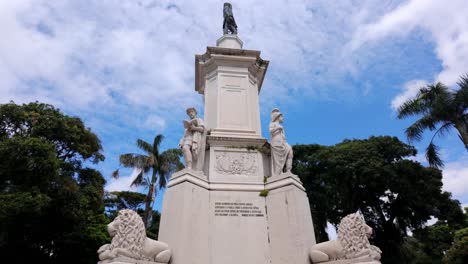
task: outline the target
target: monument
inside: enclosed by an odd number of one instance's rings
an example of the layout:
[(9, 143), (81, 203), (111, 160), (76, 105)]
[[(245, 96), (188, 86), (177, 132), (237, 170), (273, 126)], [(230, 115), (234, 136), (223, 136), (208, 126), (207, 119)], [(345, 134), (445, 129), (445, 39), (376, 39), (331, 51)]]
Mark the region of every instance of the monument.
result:
[[(170, 246), (172, 254), (171, 264), (257, 264), (261, 263), (282, 264), (309, 264), (309, 249), (315, 242), (314, 232), (308, 199), (299, 178), (291, 173), (292, 149), (286, 142), (282, 122), (283, 116), (278, 110), (270, 128), (272, 148), (262, 136), (259, 105), (259, 96), (269, 62), (260, 57), (260, 51), (243, 49), (243, 44), (238, 35), (231, 5), (226, 3), (223, 12), (223, 36), (216, 42), (216, 46), (207, 48), (204, 54), (195, 56), (195, 91), (202, 95), (204, 106), (204, 117), (197, 122), (202, 129), (192, 129), (190, 120), (183, 122), (186, 124), (181, 145), (186, 163), (186, 168), (172, 175), (166, 190), (162, 210), (159, 238)], [(196, 134), (202, 135), (205, 146), (197, 150), (195, 163), (193, 144), (189, 146)], [(190, 108), (195, 115), (189, 117), (195, 119), (196, 109)]]
[(98, 251), (101, 264), (111, 263), (118, 264), (160, 264), (164, 263), (179, 264), (308, 264), (314, 263), (347, 264), (355, 263), (368, 264), (379, 264), (381, 250), (369, 244), (368, 237), (372, 231), (359, 213), (346, 216), (338, 226), (338, 240), (316, 244), (309, 202), (299, 177), (291, 172), (293, 155), (293, 150), (287, 142), (283, 125), (284, 115), (276, 108), (271, 111), (269, 129), (271, 142), (262, 137), (259, 106), (259, 96), (269, 62), (260, 58), (260, 51), (243, 49), (243, 44), (237, 35), (237, 28), (230, 4), (225, 2), (223, 12), (223, 36), (217, 40), (216, 47), (207, 47), (205, 54), (195, 56), (195, 90), (204, 97), (204, 119), (197, 117), (197, 110), (191, 106), (185, 110), (190, 120), (183, 120), (183, 135), (179, 144), (185, 160), (185, 169), (173, 174), (167, 186), (162, 209), (158, 241), (147, 238), (141, 218), (132, 210), (122, 210), (108, 228), (113, 243), (103, 245)]

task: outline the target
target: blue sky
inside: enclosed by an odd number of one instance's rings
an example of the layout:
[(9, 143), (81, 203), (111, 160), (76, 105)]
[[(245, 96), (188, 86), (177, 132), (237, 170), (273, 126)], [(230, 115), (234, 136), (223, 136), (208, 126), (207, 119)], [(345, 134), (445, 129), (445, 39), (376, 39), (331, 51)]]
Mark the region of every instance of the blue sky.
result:
[[(150, 142), (156, 133), (165, 134), (163, 148), (175, 147), (183, 132), (179, 121), (185, 118), (185, 109), (190, 106), (202, 109), (202, 97), (194, 91), (194, 54), (204, 54), (206, 46), (213, 46), (222, 33), (222, 1), (84, 0), (49, 1), (45, 0), (1, 0), (0, 5), (0, 103), (13, 100), (17, 103), (36, 101), (51, 103), (70, 115), (80, 116), (102, 141), (106, 160), (95, 167), (107, 177), (109, 190), (127, 190), (133, 171), (123, 170), (121, 180), (110, 180), (110, 173), (118, 167), (118, 154), (136, 151), (135, 141), (138, 137)], [(455, 89), (460, 74), (468, 73), (468, 2), (464, 0), (434, 1), (415, 0), (405, 1), (374, 0), (345, 1), (232, 1), (240, 37), (244, 42), (244, 48), (261, 50), (263, 59), (271, 61), (260, 95), (263, 134), (267, 138), (268, 113), (276, 106), (284, 113), (286, 134), (290, 143), (333, 145), (347, 138), (367, 138), (372, 135), (393, 135), (405, 141), (404, 130), (413, 120), (397, 120), (395, 110), (400, 103), (414, 95), (422, 84), (441, 81)], [(444, 171), (444, 189), (449, 191), (464, 204), (468, 205), (468, 155), (455, 132), (444, 138), (437, 138), (446, 164)], [(415, 159), (424, 163), (424, 150), (431, 135), (427, 133), (422, 142), (416, 144), (420, 154)], [(155, 208), (160, 208), (162, 195), (158, 195)]]

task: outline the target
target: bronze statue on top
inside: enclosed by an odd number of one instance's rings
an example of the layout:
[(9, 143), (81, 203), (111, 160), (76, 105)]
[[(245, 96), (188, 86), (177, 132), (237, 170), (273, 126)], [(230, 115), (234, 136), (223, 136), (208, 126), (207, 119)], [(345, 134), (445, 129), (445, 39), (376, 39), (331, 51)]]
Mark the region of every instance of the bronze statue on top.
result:
[(226, 34), (233, 34), (237, 34), (237, 25), (234, 18), (232, 10), (232, 5), (229, 3), (224, 3), (223, 14), (224, 19), (223, 24), (223, 33)]

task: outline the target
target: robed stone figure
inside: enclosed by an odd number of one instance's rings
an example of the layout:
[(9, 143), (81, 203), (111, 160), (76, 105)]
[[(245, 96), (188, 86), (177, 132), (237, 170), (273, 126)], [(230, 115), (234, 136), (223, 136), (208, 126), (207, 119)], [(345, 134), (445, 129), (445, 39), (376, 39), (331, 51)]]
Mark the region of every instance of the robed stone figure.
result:
[(269, 126), (271, 151), (272, 175), (280, 175), (285, 169), (287, 173), (290, 173), (292, 168), (293, 152), (291, 146), (287, 143), (282, 122), (283, 124), (283, 114), (276, 108), (271, 111), (271, 121)]

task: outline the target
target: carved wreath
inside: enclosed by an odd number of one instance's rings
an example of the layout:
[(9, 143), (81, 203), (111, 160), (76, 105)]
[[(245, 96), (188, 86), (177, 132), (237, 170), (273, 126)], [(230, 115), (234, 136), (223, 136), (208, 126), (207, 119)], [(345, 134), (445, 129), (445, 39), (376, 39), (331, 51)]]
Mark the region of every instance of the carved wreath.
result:
[(219, 173), (223, 174), (236, 175), (255, 175), (257, 172), (257, 157), (255, 154), (243, 153), (221, 153), (215, 155), (216, 159), (215, 170)]

